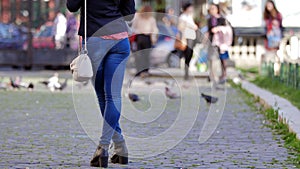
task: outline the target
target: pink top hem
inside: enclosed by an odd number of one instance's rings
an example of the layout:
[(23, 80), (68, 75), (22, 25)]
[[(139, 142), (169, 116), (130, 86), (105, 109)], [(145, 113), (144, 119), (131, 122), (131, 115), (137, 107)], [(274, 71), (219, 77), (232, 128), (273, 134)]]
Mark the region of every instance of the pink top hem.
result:
[(110, 35), (102, 36), (101, 37), (101, 38), (111, 40), (119, 40), (123, 39), (128, 38), (128, 32), (123, 32), (119, 33)]

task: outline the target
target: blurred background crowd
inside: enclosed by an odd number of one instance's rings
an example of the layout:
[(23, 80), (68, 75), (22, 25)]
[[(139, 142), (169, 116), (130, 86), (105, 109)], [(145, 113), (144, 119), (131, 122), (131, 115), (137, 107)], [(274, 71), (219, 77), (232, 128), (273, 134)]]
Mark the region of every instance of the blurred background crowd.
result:
[(0, 45), (0, 49), (21, 49), (26, 50), (28, 47), (28, 32), (31, 32), (33, 35), (32, 44), (34, 48), (63, 49), (61, 48), (69, 47), (76, 50), (78, 43), (72, 44), (72, 39), (76, 38), (78, 21), (78, 16), (74, 15), (70, 13), (64, 8), (65, 4), (65, 1), (43, 0), (34, 1), (30, 2), (25, 0), (3, 0), (0, 4), (1, 14), (0, 33), (1, 40)]
[[(276, 50), (278, 55), (287, 55), (295, 60), (299, 59), (300, 48), (299, 47), (300, 42), (296, 35), (299, 31), (300, 25), (298, 21), (300, 18), (300, 2), (291, 0), (275, 0), (275, 9), (280, 15), (280, 23), (272, 22), (271, 25), (280, 27), (280, 35), (279, 42), (274, 35), (272, 38), (276, 41), (272, 44), (265, 41), (268, 39), (267, 34), (270, 28), (267, 21), (265, 12), (267, 0), (192, 0), (188, 1), (184, 0), (136, 0), (137, 10), (141, 12), (158, 12), (162, 14), (152, 14), (143, 18), (136, 17), (134, 21), (130, 24), (135, 34), (143, 34), (148, 31), (155, 32), (157, 36), (144, 36), (140, 35), (131, 37), (133, 51), (155, 47), (149, 54), (149, 59), (141, 65), (136, 65), (137, 69), (149, 65), (154, 66), (163, 65), (169, 67), (183, 67), (180, 58), (183, 57), (192, 65), (189, 69), (202, 72), (207, 70), (206, 65), (207, 60), (205, 51), (201, 50), (201, 46), (192, 44), (197, 49), (195, 54), (187, 51), (179, 55), (173, 55), (177, 52), (174, 48), (175, 39), (171, 37), (177, 37), (179, 27), (177, 18), (172, 16), (184, 17), (189, 22), (194, 24), (193, 29), (204, 34), (209, 31), (208, 18), (210, 17), (209, 4), (219, 4), (219, 15), (223, 17), (229, 22), (233, 29), (234, 36), (232, 46), (229, 47), (228, 52), (230, 58), (238, 67), (250, 67), (259, 65), (264, 54), (270, 51), (268, 46), (275, 45), (271, 48)], [(78, 48), (78, 39), (77, 32), (79, 17), (79, 13), (73, 14), (67, 11), (65, 4), (65, 0), (1, 0), (0, 5), (0, 65), (24, 66), (28, 69), (35, 65), (56, 65), (67, 66), (75, 56)], [(188, 18), (183, 15), (185, 11), (184, 6), (188, 2), (193, 3), (193, 10), (186, 13), (192, 13), (192, 18)], [(277, 52), (283, 42), (286, 48)], [(283, 56), (276, 59), (282, 60)], [(137, 63), (139, 58), (135, 58)]]

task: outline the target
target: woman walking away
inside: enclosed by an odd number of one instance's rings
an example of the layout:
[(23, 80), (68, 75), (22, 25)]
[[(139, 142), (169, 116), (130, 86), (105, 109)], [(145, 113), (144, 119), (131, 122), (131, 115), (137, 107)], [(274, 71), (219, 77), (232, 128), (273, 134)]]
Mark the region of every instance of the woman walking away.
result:
[(271, 50), (275, 50), (279, 49), (279, 47), (281, 40), (283, 36), (282, 31), (283, 30), (282, 23), (282, 16), (278, 10), (277, 9), (274, 2), (272, 0), (268, 0), (265, 7), (264, 13), (264, 17), (266, 28), (266, 44), (265, 42), (266, 49)]
[(189, 76), (189, 70), (190, 62), (192, 58), (193, 54), (194, 41), (196, 38), (196, 31), (198, 28), (194, 21), (194, 8), (192, 4), (191, 3), (187, 3), (182, 6), (183, 13), (180, 15), (179, 20), (178, 28), (180, 32), (181, 40), (186, 40), (187, 46), (187, 47), (182, 53), (185, 59), (185, 74), (184, 79), (187, 80), (188, 80)]
[[(220, 10), (219, 5), (215, 4), (211, 4), (209, 10), (210, 18), (208, 19), (209, 37), (210, 41), (212, 42), (212, 46), (215, 46), (219, 54), (219, 57), (221, 61), (222, 73), (222, 74), (219, 80), (220, 83), (224, 83), (226, 80), (226, 62), (229, 58), (229, 55), (228, 50), (232, 43), (233, 39), (233, 32), (231, 27), (228, 23), (225, 18), (223, 18), (220, 14)], [(211, 64), (211, 78), (215, 77), (214, 76), (212, 65), (212, 62)]]
[[(84, 20), (86, 14), (87, 18), (87, 44), (82, 44), (87, 46), (89, 56), (92, 62), (94, 72), (93, 83), (97, 96), (102, 115), (104, 119), (102, 133), (99, 144), (93, 157), (90, 163), (91, 166), (96, 167), (108, 167), (108, 151), (109, 145), (113, 140), (114, 150), (114, 154), (111, 159), (112, 163), (128, 164), (128, 151), (121, 130), (119, 123), (119, 120), (121, 112), (121, 92), (125, 69), (126, 64), (130, 51), (127, 26), (123, 17), (124, 16), (135, 14), (135, 4), (134, 0), (123, 0), (119, 1), (107, 0), (87, 0), (87, 13), (84, 12), (84, 0), (67, 0), (67, 8), (72, 12), (81, 11), (81, 18), (79, 32), (79, 36), (84, 36)], [(103, 27), (109, 23), (109, 28)], [(134, 17), (126, 17), (126, 19), (131, 19)]]
[[(158, 33), (158, 30), (156, 20), (153, 16), (151, 6), (145, 6), (141, 8), (141, 9), (136, 15), (133, 21), (132, 29), (136, 35), (137, 47), (138, 51), (143, 50), (151, 48), (152, 46), (156, 41), (156, 37)], [(141, 51), (142, 55), (137, 55), (135, 59), (136, 59), (136, 66), (137, 72), (136, 76), (147, 77), (149, 74), (150, 61), (149, 54), (145, 51)]]

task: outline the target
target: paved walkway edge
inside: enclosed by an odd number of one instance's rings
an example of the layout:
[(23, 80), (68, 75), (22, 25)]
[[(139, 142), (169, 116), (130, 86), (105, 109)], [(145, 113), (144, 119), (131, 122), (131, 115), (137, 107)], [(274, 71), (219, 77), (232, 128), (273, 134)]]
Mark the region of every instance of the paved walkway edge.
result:
[(242, 84), (242, 88), (246, 90), (250, 93), (260, 98), (262, 102), (268, 106), (272, 107), (274, 110), (279, 109), (279, 115), (281, 119), (285, 119), (285, 121), (289, 126), (292, 132), (294, 132), (297, 134), (297, 138), (300, 139), (300, 113), (299, 109), (292, 105), (289, 101), (274, 94), (255, 85), (247, 81), (243, 81)]

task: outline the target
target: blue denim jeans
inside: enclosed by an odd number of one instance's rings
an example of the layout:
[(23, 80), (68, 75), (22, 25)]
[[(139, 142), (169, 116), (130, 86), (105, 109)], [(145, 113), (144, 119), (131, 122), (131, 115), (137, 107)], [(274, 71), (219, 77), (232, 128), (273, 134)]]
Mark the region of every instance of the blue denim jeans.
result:
[(103, 116), (104, 120), (100, 142), (101, 145), (106, 145), (110, 144), (111, 140), (115, 143), (123, 142), (124, 140), (121, 129), (119, 123), (120, 116), (121, 112), (121, 94), (125, 70), (128, 57), (130, 53), (130, 46), (128, 38), (121, 40), (107, 40), (97, 37), (90, 37), (87, 41), (88, 54), (92, 62), (94, 73), (94, 78), (93, 76), (92, 81), (97, 96), (102, 116)]

